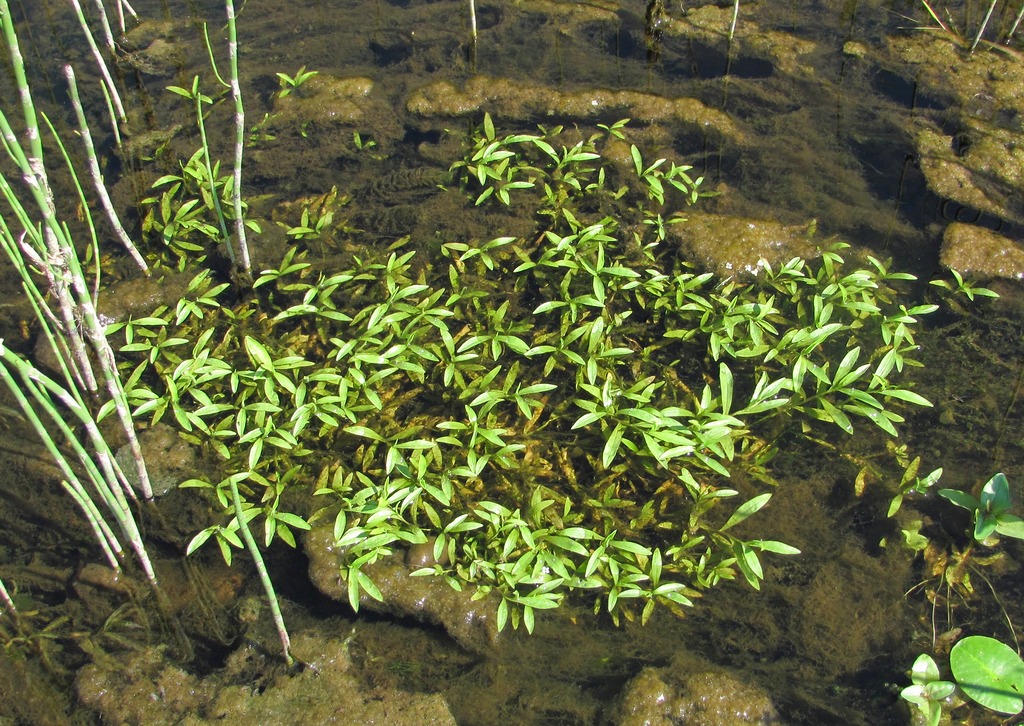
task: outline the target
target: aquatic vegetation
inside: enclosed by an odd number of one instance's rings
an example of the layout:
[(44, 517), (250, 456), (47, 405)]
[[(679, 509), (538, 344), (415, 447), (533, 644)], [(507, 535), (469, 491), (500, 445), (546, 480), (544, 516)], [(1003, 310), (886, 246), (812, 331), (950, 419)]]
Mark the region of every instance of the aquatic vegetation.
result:
[(1004, 2), (1000, 13), (995, 13), (1000, 0), (992, 0), (979, 18), (974, 14), (985, 6), (978, 7), (968, 4), (959, 11), (957, 19), (946, 7), (942, 11), (945, 21), (928, 0), (920, 0), (930, 18), (938, 25), (938, 29), (968, 49), (970, 53), (974, 52), (988, 30), (995, 14), (998, 18), (995, 23), (995, 39), (987, 44), (991, 46), (1006, 46), (1011, 42), (1024, 16), (1024, 4), (1013, 14), (1010, 2)]
[(1003, 714), (1018, 714), (1024, 707), (1024, 662), (1016, 651), (995, 639), (984, 636), (969, 636), (957, 642), (950, 651), (950, 668), (957, 684), (968, 697), (990, 710)]
[(953, 681), (942, 680), (938, 666), (931, 656), (923, 654), (917, 658), (911, 672), (912, 684), (901, 691), (901, 697), (916, 707), (924, 716), (929, 726), (936, 726), (941, 720), (944, 710), (958, 707), (964, 703), (962, 696), (966, 696), (988, 710), (1005, 715), (1018, 715), (1024, 707), (1024, 662), (1015, 650), (996, 639), (986, 636), (968, 636), (957, 642), (949, 653), (949, 668)]
[[(113, 413), (128, 443), (139, 495), (147, 499), (153, 495), (121, 381), (92, 296), (91, 276), (56, 201), (44, 157), (44, 128), (50, 131), (73, 179), (90, 239), (84, 248), (98, 258), (98, 236), (86, 196), (67, 150), (46, 117), (42, 125), (25, 72), (22, 53), (7, 1), (0, 2), (0, 19), (19, 94), (24, 133), (15, 133), (6, 114), (0, 111), (0, 123), (5, 149), (21, 179), (13, 184), (6, 174), (0, 175), (0, 191), (11, 212), (0, 221), (0, 245), (18, 278), (41, 335), (41, 347), (52, 351), (54, 362), (47, 371), (7, 341), (0, 340), (0, 376), (19, 405), (24, 421), (33, 428), (60, 471), (62, 486), (86, 518), (111, 568), (121, 568), (128, 548), (148, 580), (155, 585), (156, 578), (131, 505), (137, 496), (98, 423)], [(67, 74), (73, 97), (78, 98), (73, 74)], [(9, 611), (13, 601), (6, 599)]]
[(938, 726), (943, 712), (943, 705), (953, 694), (956, 688), (956, 683), (941, 679), (939, 668), (932, 657), (926, 654), (921, 654), (913, 665), (911, 673), (912, 685), (901, 690), (901, 697), (916, 707), (926, 720), (927, 726)]
[[(701, 591), (740, 576), (757, 589), (764, 577), (762, 553), (796, 554), (795, 547), (757, 535), (756, 515), (773, 497), (770, 463), (781, 436), (805, 436), (820, 422), (850, 434), (859, 418), (894, 436), (902, 405), (930, 405), (895, 378), (915, 361), (914, 325), (935, 306), (902, 306), (894, 286), (911, 278), (868, 256), (863, 267), (848, 265), (836, 246), (812, 261), (797, 258), (750, 279), (721, 279), (694, 270), (672, 249), (669, 227), (686, 221), (680, 206), (700, 199), (700, 180), (666, 158), (648, 162), (633, 144), (626, 164), (614, 163), (605, 150), (626, 141), (625, 120), (565, 145), (563, 128), (500, 136), (488, 115), (451, 173), (477, 206), (511, 205), (538, 220), (535, 236), (440, 242), (433, 249), (412, 249), (409, 239), (354, 254), (348, 267), (320, 271), (294, 246), (277, 267), (258, 274), (251, 299), (222, 303), (226, 288), (201, 271), (178, 306), (122, 324), (125, 383), (136, 417), (176, 420), (185, 439), (220, 455), (222, 475), (186, 483), (212, 491), (225, 510), (226, 522), (203, 530), (189, 548), (214, 540), (228, 559), (242, 543), (238, 522), (263, 523), (264, 546), (326, 518), (332, 525), (352, 606), (380, 593), (363, 568), (404, 548), (432, 541), (433, 561), (416, 572), (499, 597), (499, 624), (533, 629), (536, 611), (560, 606), (574, 592), (593, 599), (595, 611), (646, 621), (658, 603), (673, 609), (689, 605)], [(726, 484), (737, 467), (764, 484), (762, 489)]]
[(280, 89), (278, 93), (278, 97), (283, 98), (299, 88), (310, 79), (318, 75), (318, 71), (308, 71), (305, 66), (302, 66), (293, 77), (279, 71), (276, 75), (279, 80)]
[[(919, 656), (912, 670), (913, 684), (902, 691), (901, 696), (920, 710), (932, 725), (939, 723), (944, 707), (952, 708), (962, 703), (953, 692), (962, 693), (986, 708), (1004, 714), (1017, 714), (1024, 708), (1024, 664), (1016, 651), (993, 637), (972, 635), (958, 640), (949, 652), (949, 666), (955, 682), (940, 680), (938, 666), (929, 654)], [(937, 558), (932, 555), (940, 584), (928, 594), (934, 605), (939, 602), (938, 587), (945, 586), (949, 594), (956, 590), (965, 597), (974, 593), (971, 577), (972, 571), (985, 581), (996, 604), (1002, 609), (996, 590), (980, 568), (996, 563), (1000, 555), (979, 556), (974, 552), (975, 546), (996, 547), (999, 535), (1024, 540), (1024, 520), (1010, 513), (1011, 503), (1009, 484), (1004, 474), (998, 472), (983, 485), (978, 497), (957, 489), (940, 489), (938, 495), (972, 513), (971, 541), (963, 551), (953, 550), (948, 557)], [(939, 479), (934, 471), (917, 489), (922, 491)], [(936, 546), (918, 532), (914, 534), (923, 541), (917, 549)], [(1017, 639), (1009, 616), (1003, 611), (1012, 636)], [(953, 628), (951, 633), (955, 638), (961, 631)]]

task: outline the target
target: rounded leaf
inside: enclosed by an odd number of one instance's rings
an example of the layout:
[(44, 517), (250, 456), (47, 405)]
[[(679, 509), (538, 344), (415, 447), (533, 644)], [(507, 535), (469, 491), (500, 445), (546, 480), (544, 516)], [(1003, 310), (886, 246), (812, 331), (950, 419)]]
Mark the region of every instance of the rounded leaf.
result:
[(996, 639), (984, 636), (969, 636), (956, 643), (950, 653), (950, 668), (959, 686), (970, 698), (989, 709), (1003, 714), (1017, 714), (1024, 708), (1024, 662), (1013, 649)]

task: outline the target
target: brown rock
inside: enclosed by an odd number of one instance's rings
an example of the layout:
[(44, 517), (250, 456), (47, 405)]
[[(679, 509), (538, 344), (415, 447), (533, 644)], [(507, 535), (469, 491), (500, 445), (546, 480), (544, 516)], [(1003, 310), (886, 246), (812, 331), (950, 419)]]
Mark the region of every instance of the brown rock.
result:
[(987, 229), (967, 224), (954, 222), (948, 225), (944, 233), (940, 256), (941, 263), (946, 267), (978, 277), (994, 277), (1013, 279), (1024, 279), (1024, 244), (1005, 237)]
[(812, 258), (818, 255), (817, 247), (810, 239), (811, 228), (806, 225), (786, 225), (776, 222), (749, 218), (697, 213), (690, 213), (686, 222), (669, 227), (669, 236), (679, 244), (685, 257), (701, 264), (723, 277), (756, 274), (763, 261), (775, 267), (795, 257)]
[(621, 697), (617, 723), (621, 726), (670, 726), (674, 724), (685, 724), (689, 726), (742, 726), (750, 724), (776, 724), (779, 718), (770, 698), (762, 690), (723, 671), (711, 670), (678, 674), (677, 663), (663, 669), (646, 668), (627, 684)]
[[(498, 600), (491, 595), (474, 601), (475, 590), (469, 586), (458, 592), (440, 578), (432, 576), (412, 576), (413, 570), (405, 562), (404, 553), (362, 567), (362, 572), (369, 576), (382, 595), (383, 603), (364, 595), (360, 598), (360, 608), (402, 617), (411, 617), (443, 627), (451, 637), (466, 649), (476, 653), (490, 652), (498, 638), (496, 617)], [(311, 582), (325, 595), (344, 602), (348, 602), (348, 587), (339, 567), (340, 552), (335, 543), (331, 526), (313, 528), (304, 538), (304, 550), (310, 562), (309, 570)]]

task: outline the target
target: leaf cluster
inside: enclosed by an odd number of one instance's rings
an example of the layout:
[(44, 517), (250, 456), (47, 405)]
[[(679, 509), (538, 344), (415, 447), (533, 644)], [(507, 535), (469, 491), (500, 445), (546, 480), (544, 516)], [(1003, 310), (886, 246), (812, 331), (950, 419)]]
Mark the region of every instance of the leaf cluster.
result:
[[(894, 286), (906, 278), (873, 258), (852, 270), (835, 248), (816, 261), (796, 259), (743, 282), (696, 272), (667, 245), (662, 213), (668, 205), (696, 202), (701, 182), (665, 159), (647, 163), (632, 145), (632, 166), (612, 172), (599, 144), (624, 134), (624, 121), (585, 141), (561, 145), (562, 129), (498, 137), (488, 116), (452, 172), (468, 186), (472, 203), (523, 204), (538, 222), (535, 236), (442, 242), (433, 254), (408, 249), (408, 240), (357, 255), (344, 270), (317, 272), (296, 247), (256, 279), (253, 299), (229, 305), (219, 301), (226, 289), (201, 272), (180, 304), (118, 326), (127, 357), (126, 390), (137, 416), (173, 420), (186, 438), (221, 457), (224, 479), (188, 483), (213, 491), (230, 519), (197, 535), (191, 550), (213, 537), (227, 555), (240, 544), (227, 490), (239, 487), (245, 518), (264, 521), (265, 544), (309, 526), (310, 518), (330, 517), (353, 608), (363, 595), (380, 597), (366, 566), (412, 544), (433, 542), (435, 563), (419, 571), (499, 599), (499, 621), (533, 630), (535, 611), (558, 607), (574, 592), (592, 596), (596, 610), (646, 621), (657, 604), (679, 609), (708, 588), (741, 575), (755, 589), (765, 577), (761, 553), (795, 554), (794, 546), (756, 536), (756, 515), (772, 498), (770, 463), (779, 430), (805, 432), (822, 422), (850, 434), (859, 418), (894, 436), (903, 406), (929, 403), (895, 379), (915, 361), (914, 326), (933, 307), (900, 305)], [(763, 490), (727, 486), (737, 466), (763, 483)], [(325, 505), (313, 517), (293, 504), (314, 491)], [(612, 175), (628, 175), (613, 189)]]

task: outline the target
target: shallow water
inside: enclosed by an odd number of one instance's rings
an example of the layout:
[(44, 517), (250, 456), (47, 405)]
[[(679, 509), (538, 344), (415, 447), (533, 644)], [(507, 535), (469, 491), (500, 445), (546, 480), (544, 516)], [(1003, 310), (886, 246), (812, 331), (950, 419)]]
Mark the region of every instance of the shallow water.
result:
[[(369, 79), (370, 92), (340, 99), (337, 107), (302, 107), (312, 121), (269, 123), (278, 138), (262, 140), (246, 153), (247, 190), (259, 215), (283, 201), (327, 193), (335, 186), (352, 197), (351, 235), (358, 245), (393, 240), (404, 235), (484, 236), (480, 220), (450, 219), (436, 187), (468, 125), (482, 114), (419, 113), (409, 109), (421, 88), (445, 80), (459, 88), (474, 75), (513, 80), (520, 96), (482, 105), (502, 129), (532, 129), (536, 124), (593, 126), (633, 114), (646, 144), (692, 164), (721, 195), (701, 203), (706, 210), (802, 225), (815, 218), (821, 236), (840, 236), (926, 278), (937, 270), (939, 237), (944, 224), (961, 213), (929, 193), (915, 163), (910, 128), (920, 115), (942, 123), (950, 99), (918, 92), (915, 79), (883, 49), (887, 35), (911, 24), (900, 15), (921, 15), (913, 2), (743, 2), (734, 43), (708, 25), (681, 26), (693, 2), (665, 7), (680, 30), (664, 29), (654, 49), (644, 33), (645, 6), (638, 2), (493, 2), (477, 6), (479, 38), (471, 54), (465, 2), (341, 2), (249, 0), (238, 17), (247, 123), (292, 109), (272, 105), (279, 72), (292, 74), (303, 65), (328, 77)], [(351, 621), (353, 647), (367, 682), (443, 694), (459, 724), (599, 723), (623, 684), (644, 668), (705, 659), (765, 688), (786, 723), (906, 724), (898, 694), (915, 655), (928, 647), (932, 629), (950, 626), (920, 594), (904, 596), (926, 573), (902, 551), (877, 546), (883, 537), (896, 542), (900, 534), (885, 517), (886, 494), (874, 491), (855, 496), (851, 458), (872, 456), (885, 443), (871, 432), (860, 432), (834, 456), (795, 442), (775, 463), (780, 486), (761, 535), (796, 545), (803, 555), (766, 562), (767, 581), (759, 594), (737, 583), (707, 594), (684, 620), (661, 611), (645, 628), (630, 623), (620, 629), (580, 608), (573, 628), (541, 618), (535, 636), (511, 638), (491, 654), (469, 655), (433, 629), (371, 617)], [(1021, 326), (1013, 287), (1004, 286), (1008, 301), (984, 318), (945, 318), (921, 338), (928, 372), (916, 385), (943, 412), (916, 413), (904, 429), (904, 441), (925, 458), (924, 471), (943, 465), (947, 487), (975, 481), (1002, 469), (1014, 484), (1024, 476), (1019, 383)], [(192, 3), (186, 11), (165, 3), (137, 2), (140, 16), (166, 21), (154, 33), (180, 49), (124, 75), (128, 101), (155, 130), (192, 123), (166, 85), (188, 86), (196, 73), (208, 77), (198, 20), (208, 16), (215, 34), (221, 23), (217, 2)], [(669, 98), (694, 97), (732, 121), (729, 128), (636, 116), (636, 108), (596, 107), (587, 115), (522, 100), (537, 86), (544, 95), (629, 91)], [(297, 627), (328, 617), (351, 619), (346, 607), (322, 602), (302, 576), (302, 561), (280, 552), (278, 564)], [(77, 60), (83, 51), (62, 42), (75, 34), (62, 3), (35, 8), (34, 38)], [(1019, 619), (1018, 546), (1005, 543), (1010, 559), (991, 578), (1010, 616)], [(954, 624), (1006, 637), (992, 608), (957, 609)], [(941, 506), (925, 503), (920, 510), (945, 532), (964, 524), (944, 521)], [(203, 668), (214, 668), (224, 651), (207, 632)], [(210, 120), (213, 142), (226, 154), (226, 116)], [(369, 153), (354, 148), (352, 131), (377, 143)], [(57, 544), (53, 560), (86, 561)], [(171, 147), (190, 143), (184, 130)], [(10, 545), (16, 560), (28, 545)], [(123, 201), (140, 191), (122, 186)], [(49, 68), (39, 51), (35, 69)]]

